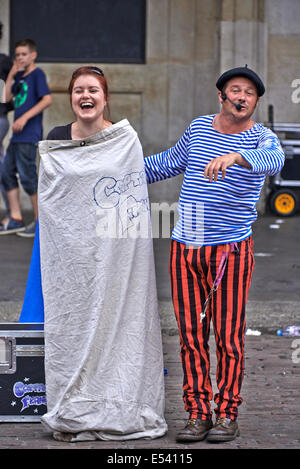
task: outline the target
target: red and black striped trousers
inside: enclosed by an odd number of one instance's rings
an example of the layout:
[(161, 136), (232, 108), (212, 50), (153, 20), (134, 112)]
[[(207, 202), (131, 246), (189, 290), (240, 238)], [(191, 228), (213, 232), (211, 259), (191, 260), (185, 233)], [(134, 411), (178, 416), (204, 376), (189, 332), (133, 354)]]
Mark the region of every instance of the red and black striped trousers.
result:
[[(181, 358), (184, 378), (183, 385), (183, 397), (186, 411), (190, 412), (190, 418), (210, 419), (212, 414), (210, 402), (213, 398), (213, 394), (210, 373), (209, 338), (211, 318), (215, 334), (217, 361), (216, 379), (218, 392), (214, 397), (216, 406), (215, 411), (217, 417), (228, 417), (233, 420), (237, 419), (238, 407), (242, 401), (240, 393), (244, 372), (244, 355), (245, 311), (247, 296), (251, 281), (254, 264), (252, 236), (236, 244), (237, 248), (234, 252), (230, 252), (229, 245), (216, 245), (189, 248), (184, 244), (171, 239), (170, 256), (170, 273), (173, 304), (179, 329), (181, 352)], [(222, 278), (216, 291), (212, 291), (212, 295), (204, 319), (200, 322), (200, 315), (203, 310), (205, 302), (213, 286), (224, 251), (228, 252), (227, 264)]]

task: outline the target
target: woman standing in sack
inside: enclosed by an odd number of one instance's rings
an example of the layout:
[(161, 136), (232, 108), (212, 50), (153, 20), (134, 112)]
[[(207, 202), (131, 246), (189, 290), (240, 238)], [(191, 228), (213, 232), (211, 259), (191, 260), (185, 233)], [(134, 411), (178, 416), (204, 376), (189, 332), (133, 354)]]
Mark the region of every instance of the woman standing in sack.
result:
[[(35, 278), (29, 278), (20, 322), (45, 320), (45, 362), (47, 410), (41, 421), (57, 440), (73, 442), (83, 440), (119, 440), (160, 437), (166, 433), (167, 427), (164, 417), (164, 385), (161, 334), (156, 298), (156, 290), (151, 229), (146, 238), (138, 235), (141, 224), (147, 224), (150, 219), (149, 209), (144, 202), (148, 197), (142, 150), (136, 133), (126, 119), (114, 124), (104, 117), (104, 110), (108, 102), (107, 83), (102, 71), (96, 67), (81, 67), (73, 73), (69, 88), (71, 103), (76, 120), (68, 125), (54, 128), (39, 146), (41, 161), (39, 180), (39, 236), (36, 236), (30, 271)], [(31, 311), (27, 307), (33, 296), (39, 296), (39, 312)], [(106, 229), (108, 225), (114, 226), (114, 220), (119, 230)], [(39, 253), (40, 254), (41, 276), (39, 270)], [(35, 285), (34, 292), (30, 285)]]

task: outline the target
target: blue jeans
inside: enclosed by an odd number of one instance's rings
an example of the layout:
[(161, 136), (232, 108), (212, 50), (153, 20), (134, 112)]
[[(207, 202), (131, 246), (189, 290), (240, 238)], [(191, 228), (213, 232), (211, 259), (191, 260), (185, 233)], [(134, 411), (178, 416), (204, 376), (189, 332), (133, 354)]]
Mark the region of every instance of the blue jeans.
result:
[(10, 142), (3, 162), (2, 171), (2, 183), (6, 191), (9, 191), (18, 187), (18, 183), (17, 174), (19, 174), (20, 181), (26, 193), (30, 196), (36, 194), (38, 182), (36, 164), (36, 155), (37, 145), (34, 143), (14, 143)]

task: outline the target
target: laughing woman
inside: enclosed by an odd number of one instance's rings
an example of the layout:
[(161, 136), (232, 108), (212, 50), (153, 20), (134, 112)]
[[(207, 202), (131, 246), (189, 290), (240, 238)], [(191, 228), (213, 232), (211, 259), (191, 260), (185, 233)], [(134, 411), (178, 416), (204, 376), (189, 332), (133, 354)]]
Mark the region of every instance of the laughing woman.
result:
[[(45, 321), (45, 363), (47, 411), (42, 418), (43, 425), (52, 432), (54, 438), (62, 441), (99, 440), (121, 440), (159, 437), (165, 434), (167, 427), (164, 417), (164, 386), (161, 335), (156, 298), (156, 290), (149, 206), (142, 150), (136, 133), (126, 119), (114, 124), (103, 115), (108, 106), (108, 94), (107, 83), (102, 71), (96, 67), (81, 67), (73, 73), (69, 88), (71, 104), (76, 119), (73, 123), (52, 129), (47, 140), (38, 143), (41, 161), (39, 179), (39, 225), (35, 240), (30, 272), (34, 272), (35, 282), (28, 282), (20, 321), (27, 321), (25, 303), (40, 297), (40, 320)], [(142, 225), (148, 225), (148, 236), (138, 236)]]
[(79, 140), (95, 134), (104, 129), (111, 126), (112, 122), (104, 118), (104, 114), (105, 108), (109, 110), (108, 101), (108, 89), (107, 82), (103, 74), (102, 70), (97, 67), (89, 67), (81, 67), (74, 72), (68, 88), (72, 109), (76, 118), (75, 122), (62, 127), (55, 127), (48, 135), (47, 140), (66, 139)]

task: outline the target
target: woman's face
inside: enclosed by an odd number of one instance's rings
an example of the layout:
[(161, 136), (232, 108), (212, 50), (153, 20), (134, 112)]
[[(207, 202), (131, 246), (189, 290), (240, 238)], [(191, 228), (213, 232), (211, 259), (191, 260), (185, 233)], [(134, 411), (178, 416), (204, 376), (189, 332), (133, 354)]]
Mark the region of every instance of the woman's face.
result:
[(77, 119), (85, 121), (93, 121), (104, 115), (103, 114), (106, 103), (106, 100), (100, 83), (98, 79), (92, 75), (88, 74), (86, 75), (81, 75), (75, 80), (71, 97), (71, 102), (73, 110)]

